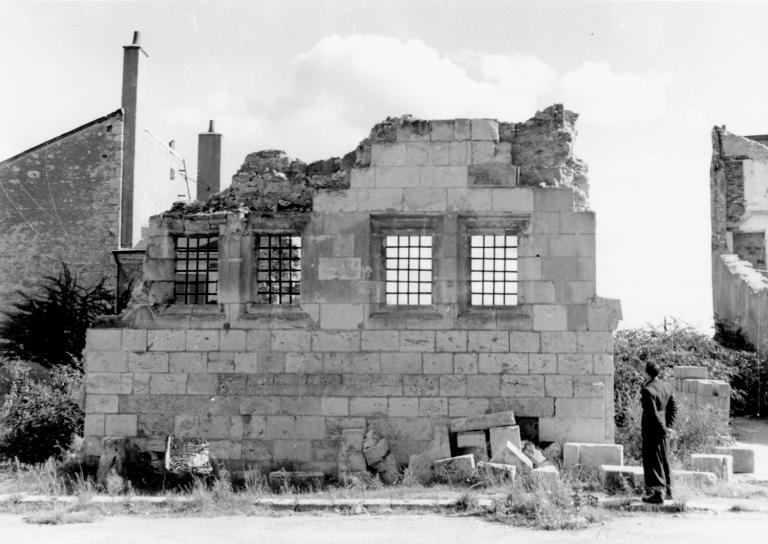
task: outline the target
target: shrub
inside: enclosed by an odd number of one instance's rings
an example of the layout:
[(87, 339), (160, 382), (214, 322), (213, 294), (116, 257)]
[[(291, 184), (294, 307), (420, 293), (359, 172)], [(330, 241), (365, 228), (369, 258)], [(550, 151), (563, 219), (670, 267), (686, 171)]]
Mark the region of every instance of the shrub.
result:
[(4, 366), (11, 386), (0, 411), (0, 455), (10, 458), (15, 458), (25, 463), (40, 463), (52, 456), (61, 457), (68, 447), (74, 435), (82, 433), (83, 423), (83, 413), (76, 401), (74, 396), (82, 381), (80, 371), (66, 367), (56, 368), (43, 378), (35, 378), (28, 367), (20, 363), (9, 363)]
[(87, 329), (91, 326), (97, 316), (107, 313), (112, 309), (112, 294), (104, 288), (104, 279), (93, 287), (83, 287), (63, 262), (58, 276), (45, 276), (37, 288), (17, 292), (19, 299), (7, 310), (0, 311), (0, 356), (12, 360), (21, 360), (39, 364), (46, 368), (63, 365), (79, 367)]
[(731, 388), (741, 392), (740, 397), (732, 398), (731, 407), (732, 415), (761, 415), (764, 408), (768, 407), (768, 357), (763, 356), (759, 357), (754, 345), (748, 341), (738, 322), (728, 321), (715, 316), (715, 334), (714, 339), (721, 345), (740, 354), (734, 361), (735, 373), (731, 380)]

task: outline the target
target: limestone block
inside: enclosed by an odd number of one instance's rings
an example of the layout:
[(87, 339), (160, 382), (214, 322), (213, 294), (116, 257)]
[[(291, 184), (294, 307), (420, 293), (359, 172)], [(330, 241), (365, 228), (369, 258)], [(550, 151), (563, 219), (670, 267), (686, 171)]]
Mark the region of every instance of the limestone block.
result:
[(716, 473), (691, 470), (672, 470), (672, 476), (671, 474), (673, 488), (677, 485), (683, 484), (692, 487), (711, 487), (716, 485), (718, 480)]
[(85, 436), (104, 436), (105, 432), (105, 414), (86, 413), (84, 419), (84, 427), (83, 431)]
[(507, 442), (514, 444), (516, 448), (521, 449), (521, 439), (519, 426), (515, 425), (507, 425), (509, 426), (494, 427), (490, 428), (490, 443), (491, 457), (495, 457), (502, 452), (505, 447)]
[[(606, 439), (606, 425), (604, 417), (594, 418), (567, 416), (561, 416), (555, 417), (549, 417), (547, 416), (539, 418), (539, 436), (541, 440), (548, 441), (555, 441), (560, 440), (573, 441), (577, 440), (592, 441), (597, 443)], [(552, 401), (552, 399), (547, 398), (541, 400), (547, 400)]]
[(417, 188), (408, 188), (404, 189), (404, 210), (424, 212), (433, 211), (444, 211), (447, 207), (447, 196), (446, 189), (441, 187), (419, 187)]
[(468, 170), (466, 166), (431, 166), (420, 169), (419, 185), (423, 187), (466, 188), (468, 180)]
[(199, 394), (208, 395), (215, 395), (218, 391), (219, 382), (218, 375), (214, 374), (202, 373), (200, 374), (189, 374), (187, 382), (187, 394), (191, 394), (195, 395)]
[(271, 348), (270, 343), (270, 331), (266, 330), (248, 330), (246, 334), (246, 351), (252, 352), (255, 351), (270, 351)]
[(424, 374), (451, 374), (453, 371), (453, 355), (449, 353), (424, 353), (422, 357), (423, 371)]
[(313, 204), (313, 210), (318, 213), (342, 213), (354, 208), (354, 204), (350, 202), (349, 198), (345, 192), (333, 191), (321, 191), (314, 195)]
[(188, 330), (186, 333), (186, 349), (189, 351), (215, 351), (219, 349), (219, 330)]
[(555, 257), (565, 257), (569, 256), (584, 257), (591, 257), (595, 256), (595, 234), (560, 234), (558, 235), (550, 235), (548, 241), (548, 255)]
[(207, 370), (207, 354), (200, 352), (175, 352), (170, 354), (169, 369), (171, 373), (205, 373)]
[(533, 353), (529, 355), (529, 372), (533, 374), (552, 374), (557, 372), (557, 356), (554, 354), (535, 354)]
[(88, 350), (99, 351), (119, 351), (122, 346), (122, 337), (120, 329), (88, 329), (86, 333), (86, 344)]
[(560, 331), (556, 332), (541, 332), (541, 351), (545, 353), (575, 353), (577, 349), (577, 340), (575, 332), (567, 331)]
[(121, 394), (125, 395), (131, 393), (133, 382), (133, 375), (126, 373), (101, 373), (89, 372), (86, 376), (86, 382), (85, 389), (87, 394)]
[(138, 353), (128, 352), (128, 371), (138, 373), (163, 373), (168, 372), (169, 366), (169, 354), (161, 352), (150, 352)]
[(563, 331), (567, 329), (567, 306), (557, 305), (534, 304), (533, 307), (533, 326), (534, 330), (545, 331)]
[[(578, 414), (584, 417), (591, 418), (599, 418), (604, 416), (605, 410), (603, 396), (591, 398), (555, 398), (555, 411), (556, 415), (567, 415)], [(599, 382), (595, 382), (601, 387), (604, 385)]]
[[(213, 352), (208, 354), (208, 372), (217, 373), (230, 373), (235, 371), (235, 354), (230, 352)], [(255, 357), (255, 354), (251, 354)]]
[(514, 465), (495, 463), (484, 461), (477, 462), (477, 469), (492, 479), (509, 480), (514, 480), (517, 476), (517, 467)]
[(544, 377), (545, 395), (551, 397), (573, 397), (574, 393), (574, 381), (573, 376), (563, 375), (546, 375)]
[(361, 258), (326, 258), (320, 257), (318, 267), (318, 277), (320, 281), (337, 279), (342, 280), (357, 280), (361, 279)]
[(579, 353), (613, 353), (614, 340), (612, 332), (603, 332), (577, 331), (577, 349)]
[(433, 462), (433, 468), (436, 475), (452, 482), (464, 480), (470, 476), (475, 469), (475, 459), (473, 454), (467, 454), (467, 455), (438, 459)]
[(153, 374), (150, 379), (150, 394), (158, 394), (181, 395), (186, 394), (187, 380), (187, 374)]
[(491, 209), (495, 211), (520, 212), (529, 213), (535, 210), (534, 206), (533, 191), (528, 188), (503, 188), (490, 188)]
[(439, 395), (445, 397), (465, 397), (467, 394), (467, 377), (462, 375), (441, 375), (439, 378)]
[(350, 415), (355, 416), (366, 416), (370, 417), (375, 416), (386, 416), (388, 411), (388, 399), (384, 397), (353, 397), (349, 399), (349, 405)]
[(425, 454), (409, 455), (408, 467), (406, 471), (406, 480), (412, 479), (421, 484), (427, 484), (431, 481), (433, 476), (432, 467), (432, 460)]
[(476, 354), (460, 353), (454, 354), (454, 365), (453, 370), (454, 374), (478, 374), (478, 357)]
[(297, 416), (275, 415), (267, 415), (266, 420), (266, 428), (265, 439), (270, 440), (293, 439), (317, 440), (326, 438), (326, 418), (318, 416)]
[(106, 435), (124, 437), (131, 437), (136, 436), (137, 430), (137, 414), (107, 414), (105, 417), (105, 431)]
[(596, 297), (589, 301), (587, 309), (588, 330), (593, 331), (612, 331), (616, 329), (619, 322), (623, 318), (620, 301), (617, 299), (609, 299), (600, 297)]
[(471, 140), (475, 141), (478, 140), (484, 140), (499, 141), (499, 134), (498, 121), (494, 119), (470, 119), (471, 127)]
[(466, 393), (468, 397), (497, 397), (500, 393), (500, 377), (496, 375), (482, 375), (478, 376), (466, 376), (466, 382), (467, 386)]
[(607, 492), (622, 492), (626, 491), (639, 492), (644, 489), (644, 477), (643, 468), (639, 466), (611, 465), (600, 465), (598, 473), (601, 482)]
[[(404, 194), (402, 189), (398, 188), (375, 188), (377, 189), (350, 190), (348, 196), (352, 208), (357, 211), (402, 211), (404, 207)], [(408, 183), (407, 179), (398, 181), (403, 184)], [(408, 170), (403, 168), (399, 168), (396, 170)], [(411, 183), (418, 183), (418, 179), (416, 181)]]
[(501, 379), (501, 394), (505, 397), (521, 397), (525, 398), (538, 397), (544, 397), (544, 376), (540, 375), (504, 375)]
[(270, 332), (270, 338), (269, 343), (271, 351), (288, 352), (301, 352), (310, 351), (311, 347), (311, 337), (309, 332), (304, 330), (274, 330)]
[(458, 141), (432, 142), (428, 149), (428, 164), (432, 166), (461, 166), (470, 164), (470, 146), (468, 141)]
[(559, 480), (560, 476), (559, 472), (555, 466), (551, 464), (533, 468), (530, 474), (531, 481), (539, 485), (551, 485), (555, 483)]
[(415, 398), (400, 398), (392, 397), (388, 399), (388, 406), (387, 415), (390, 417), (411, 417), (418, 412), (419, 399)]
[(540, 344), (540, 334), (535, 332), (509, 331), (509, 348), (510, 352), (525, 353), (534, 353), (539, 352)]
[(363, 306), (360, 304), (322, 304), (320, 311), (320, 327), (327, 330), (340, 329), (358, 329), (363, 319)]
[(602, 465), (612, 465), (623, 466), (623, 446), (618, 444), (601, 444), (585, 443), (567, 442), (563, 444), (563, 463), (566, 468), (570, 468), (579, 465), (586, 467), (598, 467)]
[[(420, 183), (421, 168), (416, 166), (394, 166), (390, 167), (376, 167), (376, 187), (385, 190), (397, 189), (397, 191), (392, 191), (387, 200), (397, 199), (399, 207), (402, 210), (403, 202), (403, 192), (399, 189), (410, 187), (418, 187)], [(371, 200), (372, 193), (352, 193), (351, 197), (359, 201), (368, 199)]]
[(406, 164), (406, 152), (404, 143), (374, 143), (371, 147), (371, 166), (396, 166)]
[(132, 351), (137, 352), (146, 351), (147, 347), (147, 331), (138, 329), (122, 329), (122, 349), (125, 351)]
[(380, 359), (381, 361), (381, 372), (387, 374), (417, 374), (421, 371), (422, 365), (422, 353), (404, 353), (396, 352), (394, 353), (381, 353)]
[(462, 448), (469, 447), (482, 448), (486, 448), (485, 432), (481, 431), (464, 431), (456, 434), (457, 447)]
[(256, 373), (262, 371), (258, 363), (259, 354), (248, 352), (240, 352), (234, 354), (234, 368), (228, 372), (247, 373)]
[(593, 374), (594, 370), (594, 357), (590, 354), (574, 354), (569, 353), (565, 354), (557, 354), (558, 373), (575, 375), (580, 374)]
[(441, 352), (464, 352), (467, 348), (467, 331), (451, 330), (446, 331), (437, 331), (435, 336), (436, 344), (436, 351)]
[[(418, 399), (419, 404), (419, 408), (418, 412), (420, 416), (432, 417), (447, 416), (448, 414), (448, 399), (442, 398), (432, 398), (426, 397)], [(442, 455), (439, 457), (444, 457), (447, 455)]]
[(491, 458), (491, 462), (505, 464), (513, 465), (517, 467), (518, 472), (527, 473), (533, 469), (533, 463), (521, 450), (510, 441), (508, 441), (502, 449), (495, 455)]
[(491, 210), (491, 195), (490, 191), (479, 189), (449, 187), (446, 191), (447, 204), (447, 210), (452, 211), (471, 211), (475, 212)]
[(363, 331), (361, 334), (362, 351), (396, 351), (400, 349), (399, 331), (375, 330)]
[(367, 188), (371, 188), (375, 186), (375, 168), (352, 168), (350, 171), (350, 187), (354, 189)]
[(362, 452), (363, 451), (367, 466), (373, 466), (383, 461), (390, 450), (388, 442), (385, 438), (380, 438), (376, 432), (371, 429), (366, 435)]
[(675, 378), (688, 379), (708, 379), (708, 372), (706, 367), (690, 366), (684, 366), (675, 366), (673, 370)]
[[(466, 184), (470, 187), (475, 187), (479, 188), (488, 187), (516, 187), (519, 182), (519, 168), (516, 166), (489, 162), (481, 163), (480, 161), (472, 160), (476, 163), (470, 165), (467, 170)], [(473, 146), (477, 145), (473, 141)]]
[(91, 350), (86, 352), (85, 361), (86, 368), (88, 372), (125, 372), (128, 370), (127, 359), (127, 352), (121, 351), (95, 351)]
[(503, 329), (498, 331), (469, 331), (468, 336), (468, 352), (509, 352), (509, 333)]
[(363, 447), (363, 443), (365, 436), (365, 430), (361, 428), (352, 428), (348, 429), (343, 429), (341, 433), (341, 445), (346, 447), (353, 451), (362, 451)]
[(323, 352), (327, 351), (344, 352), (355, 352), (360, 351), (360, 333), (357, 331), (314, 331), (312, 334), (312, 350)]
[(543, 187), (545, 188), (536, 188), (534, 192), (534, 207), (536, 211), (573, 211), (574, 201), (574, 194), (573, 189), (567, 187), (561, 188)]
[(755, 469), (755, 449), (751, 447), (739, 446), (731, 446), (729, 447), (719, 447), (715, 448), (717, 454), (724, 455), (729, 455), (732, 457), (733, 473), (754, 473)]
[(488, 398), (465, 398), (462, 396), (456, 396), (448, 399), (448, 415), (451, 417), (465, 417), (480, 413), (484, 413), (488, 411), (490, 406), (490, 402)]
[(186, 344), (186, 335), (184, 330), (150, 330), (148, 333), (148, 350), (153, 351), (184, 351)]
[(733, 473), (733, 457), (730, 455), (716, 454), (691, 454), (691, 466), (694, 471), (707, 472), (714, 473), (720, 480), (729, 481)]
[(496, 427), (502, 427), (513, 426), (515, 423), (514, 411), (502, 411), (493, 413), (472, 416), (453, 419), (450, 425), (451, 432), (457, 433), (466, 431), (470, 431), (490, 429)]
[(235, 330), (231, 329), (227, 330), (223, 329), (219, 331), (219, 348), (223, 351), (246, 351), (246, 331), (242, 330)]
[(586, 211), (576, 212), (566, 211), (560, 213), (560, 232), (566, 234), (587, 234), (594, 233), (596, 229), (595, 213), (591, 211)]
[(403, 378), (403, 392), (405, 396), (414, 396), (418, 397), (429, 396), (438, 396), (440, 389), (440, 381), (437, 375), (431, 376), (405, 375)]
[(402, 331), (400, 334), (400, 350), (404, 352), (433, 352), (435, 349), (435, 331)]
[[(453, 141), (455, 133), (454, 130), (454, 120), (433, 120), (429, 121), (430, 135), (430, 140), (434, 142), (443, 141)], [(466, 140), (470, 138), (462, 138)]]

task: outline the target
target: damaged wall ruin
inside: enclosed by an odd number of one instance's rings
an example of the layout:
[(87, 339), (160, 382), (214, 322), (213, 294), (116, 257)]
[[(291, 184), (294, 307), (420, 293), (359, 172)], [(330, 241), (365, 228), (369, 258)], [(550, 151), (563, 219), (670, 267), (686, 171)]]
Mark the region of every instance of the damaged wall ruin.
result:
[[(347, 157), (307, 165), (276, 152), (252, 153), (230, 187), (203, 203), (180, 205), (152, 219), (144, 269), (144, 289), (135, 293), (132, 307), (117, 320), (89, 332), (86, 353), (86, 435), (88, 452), (98, 455), (102, 436), (129, 436), (151, 451), (163, 451), (168, 434), (208, 437), (215, 457), (270, 466), (288, 463), (290, 467), (333, 471), (343, 429), (372, 427), (387, 438), (400, 463), (429, 445), (435, 425), (445, 425), (450, 418), (511, 409), (519, 416), (538, 418), (540, 440), (613, 441), (613, 332), (621, 316), (618, 301), (595, 297), (595, 214), (587, 210), (585, 166), (572, 156), (575, 115), (556, 105), (517, 125), (488, 119), (435, 121), (395, 118), (375, 126), (369, 138)], [(517, 304), (485, 307), (471, 304), (469, 282), (469, 233), (517, 236)], [(417, 237), (431, 235), (431, 305), (387, 304), (382, 240), (396, 233)], [(267, 234), (301, 233), (300, 305), (258, 304), (254, 240)], [(217, 304), (179, 304), (174, 294), (176, 244), (180, 236), (219, 235)]]
[(711, 198), (713, 303), (715, 315), (740, 327), (750, 341), (764, 349), (768, 348), (768, 337), (765, 332), (768, 321), (768, 277), (766, 273), (766, 233), (768, 229), (768, 148), (765, 144), (768, 140), (765, 136), (742, 137), (731, 133), (720, 127), (715, 127), (712, 132), (713, 152), (710, 175)]

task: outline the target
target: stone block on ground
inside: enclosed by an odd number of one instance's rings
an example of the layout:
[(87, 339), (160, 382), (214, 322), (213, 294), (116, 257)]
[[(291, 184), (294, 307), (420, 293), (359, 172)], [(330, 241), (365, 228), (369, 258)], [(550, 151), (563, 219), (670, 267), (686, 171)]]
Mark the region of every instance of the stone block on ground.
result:
[(406, 480), (411, 479), (422, 484), (429, 484), (433, 478), (432, 460), (426, 452), (418, 455), (410, 455), (408, 466), (406, 473)]
[(434, 472), (436, 477), (444, 478), (452, 482), (457, 481), (464, 480), (470, 476), (475, 469), (475, 460), (473, 454), (465, 455), (435, 460), (433, 463)]
[(165, 455), (165, 469), (171, 472), (180, 473), (188, 473), (204, 475), (212, 473), (212, 467), (210, 463), (209, 443), (204, 438), (181, 438), (169, 436), (167, 441), (167, 445)]
[(458, 448), (458, 455), (466, 455), (471, 454), (474, 456), (476, 463), (482, 461), (489, 461), (489, 458), (486, 446), (480, 447), (471, 446), (469, 447)]
[(324, 476), (322, 472), (309, 472), (280, 470), (269, 473), (268, 479), (271, 489), (276, 492), (287, 491), (293, 489), (303, 491), (316, 491), (323, 488)]
[(484, 430), (496, 427), (512, 426), (515, 425), (514, 411), (505, 411), (466, 417), (456, 418), (451, 421), (450, 430), (455, 433), (466, 431), (480, 430)]
[(606, 444), (586, 443), (566, 442), (563, 446), (563, 464), (565, 468), (570, 468), (580, 465), (584, 467), (596, 468), (602, 465), (623, 465), (623, 446), (618, 444)]
[(673, 493), (676, 486), (681, 484), (696, 487), (711, 487), (716, 485), (717, 481), (717, 476), (711, 472), (680, 470), (672, 470), (672, 481)]
[(486, 447), (485, 431), (468, 431), (457, 433), (456, 437), (457, 447), (462, 448), (469, 447), (482, 448)]
[(535, 468), (544, 465), (547, 461), (546, 457), (543, 454), (540, 449), (536, 447), (533, 443), (529, 441), (525, 441), (522, 446), (521, 451), (528, 456), (528, 457), (532, 462)]
[(373, 480), (371, 476), (367, 471), (349, 472), (339, 473), (338, 478), (339, 483), (345, 487), (360, 488), (364, 489), (372, 486)]
[(599, 476), (602, 484), (607, 491), (613, 493), (630, 491), (633, 492), (642, 492), (644, 488), (644, 477), (643, 468), (639, 466), (611, 465), (601, 465), (599, 468)]
[(108, 475), (112, 472), (120, 476), (123, 475), (128, 439), (121, 437), (105, 437), (102, 442), (102, 446), (97, 474), (97, 482), (106, 489), (108, 481)]
[(396, 482), (401, 474), (400, 467), (395, 457), (392, 453), (388, 453), (381, 462), (372, 467), (381, 478), (382, 482), (390, 485)]
[(505, 447), (507, 441), (511, 441), (518, 449), (521, 449), (520, 427), (516, 425), (509, 425), (511, 426), (498, 427), (494, 427), (489, 430), (491, 455), (493, 457)]
[(375, 429), (370, 429), (366, 434), (363, 444), (363, 453), (368, 466), (373, 466), (381, 462), (389, 452), (389, 444), (385, 438), (381, 438)]
[(547, 465), (534, 468), (530, 473), (531, 480), (535, 483), (540, 484), (553, 484), (559, 479), (560, 475), (558, 469), (553, 465)]
[(695, 471), (714, 473), (718, 478), (725, 481), (729, 481), (733, 473), (733, 459), (731, 455), (713, 454), (691, 454), (691, 468)]
[(494, 463), (508, 464), (515, 465), (520, 473), (525, 473), (530, 472), (533, 468), (533, 463), (520, 449), (515, 446), (512, 442), (508, 441), (503, 449), (496, 455), (492, 457), (490, 461)]
[(544, 448), (542, 452), (546, 458), (552, 461), (558, 461), (562, 459), (562, 449), (561, 445), (557, 442), (553, 442)]
[(477, 464), (477, 469), (486, 475), (493, 479), (510, 480), (514, 480), (517, 475), (517, 467), (513, 465), (479, 461)]
[(755, 469), (755, 451), (753, 448), (744, 446), (732, 446), (728, 447), (716, 447), (716, 453), (723, 455), (730, 455), (733, 459), (733, 473), (754, 473)]
[(450, 457), (451, 454), (450, 447), (448, 427), (445, 425), (435, 425), (433, 428), (433, 437), (428, 447), (424, 452), (431, 462), (437, 459)]

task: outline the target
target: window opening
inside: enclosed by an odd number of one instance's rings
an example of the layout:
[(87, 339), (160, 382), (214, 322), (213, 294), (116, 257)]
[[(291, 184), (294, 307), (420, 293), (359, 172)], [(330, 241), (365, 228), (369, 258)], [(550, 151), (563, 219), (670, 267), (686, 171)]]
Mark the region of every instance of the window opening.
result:
[(517, 248), (518, 244), (518, 237), (513, 235), (471, 235), (470, 240), (470, 301), (472, 306), (504, 306), (517, 304), (518, 260)]
[(260, 304), (298, 304), (300, 300), (301, 258), (301, 237), (294, 235), (262, 235), (256, 237), (255, 242), (257, 285), (256, 302)]
[(218, 260), (218, 236), (178, 236), (176, 240), (175, 259), (174, 294), (177, 303), (192, 304), (215, 304), (217, 300)]
[(386, 305), (430, 305), (432, 301), (432, 236), (406, 235), (387, 235), (385, 239), (385, 284)]

